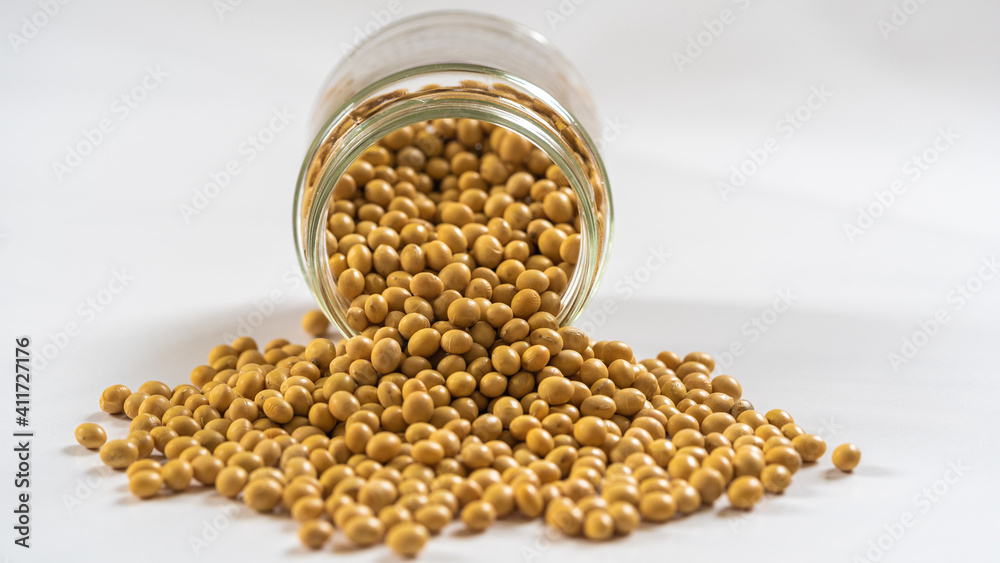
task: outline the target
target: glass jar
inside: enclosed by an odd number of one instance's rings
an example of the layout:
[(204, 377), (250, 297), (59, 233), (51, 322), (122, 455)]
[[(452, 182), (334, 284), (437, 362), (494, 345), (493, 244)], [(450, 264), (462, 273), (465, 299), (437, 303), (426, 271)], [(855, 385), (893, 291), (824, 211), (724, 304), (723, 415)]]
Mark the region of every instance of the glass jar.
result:
[(357, 333), (347, 323), (348, 300), (341, 296), (328, 266), (326, 224), (336, 182), (367, 148), (400, 127), (439, 118), (470, 118), (501, 126), (525, 136), (561, 169), (576, 196), (580, 215), (581, 252), (572, 276), (562, 296), (562, 307), (556, 317), (562, 325), (571, 324), (597, 289), (607, 257), (612, 233), (612, 203), (607, 175), (595, 142), (586, 131), (598, 131), (594, 105), (575, 68), (541, 34), (517, 23), (495, 17), (465, 12), (432, 12), (388, 25), (363, 42), (332, 71), (315, 106), (311, 127), (317, 134), (304, 160), (295, 192), (294, 224), (297, 255), (306, 280), (323, 312), (347, 338)]

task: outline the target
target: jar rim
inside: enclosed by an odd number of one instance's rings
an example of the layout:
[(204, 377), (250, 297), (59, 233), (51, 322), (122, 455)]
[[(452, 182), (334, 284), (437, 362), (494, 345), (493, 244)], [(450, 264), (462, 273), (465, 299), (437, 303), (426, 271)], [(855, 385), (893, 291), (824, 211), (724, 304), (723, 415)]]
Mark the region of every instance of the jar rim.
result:
[[(295, 243), (300, 266), (316, 301), (346, 338), (356, 334), (348, 325), (345, 313), (349, 304), (336, 290), (336, 284), (327, 266), (325, 221), (336, 181), (363, 152), (390, 132), (414, 123), (441, 118), (464, 118), (477, 119), (507, 128), (524, 136), (545, 153), (565, 174), (577, 198), (580, 215), (581, 253), (563, 297), (564, 302), (557, 318), (563, 326), (576, 318), (599, 284), (607, 258), (613, 230), (613, 207), (606, 170), (596, 146), (584, 127), (566, 108), (543, 89), (527, 80), (496, 68), (462, 63), (443, 63), (410, 68), (387, 76), (369, 85), (353, 96), (336, 111), (319, 131), (304, 159), (296, 186), (294, 210)], [(406, 84), (415, 80), (457, 78), (485, 80), (517, 88), (551, 108), (566, 126), (559, 130), (540, 116), (536, 109), (508, 97), (446, 90), (421, 94), (421, 89)], [(401, 87), (413, 96), (407, 99), (389, 102), (372, 115), (360, 120), (354, 118), (359, 107), (386, 92), (399, 92)], [(330, 146), (317, 179), (313, 175), (321, 149)], [(583, 146), (573, 149), (563, 135), (573, 134)], [(307, 210), (304, 206), (311, 179), (316, 184)], [(590, 175), (585, 169), (584, 158), (591, 164)], [(581, 148), (588, 154), (581, 156), (575, 151)], [(346, 130), (335, 137), (337, 130), (346, 126)]]

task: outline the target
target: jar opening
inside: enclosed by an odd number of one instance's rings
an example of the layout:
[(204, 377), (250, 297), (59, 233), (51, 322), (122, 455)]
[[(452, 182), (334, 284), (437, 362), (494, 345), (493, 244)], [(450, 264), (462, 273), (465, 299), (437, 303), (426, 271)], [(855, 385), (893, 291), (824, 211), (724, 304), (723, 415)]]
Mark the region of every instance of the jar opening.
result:
[(569, 112), (545, 92), (524, 80), (498, 70), (472, 65), (450, 64), (417, 68), (391, 76), (368, 87), (352, 98), (337, 114), (332, 116), (318, 135), (303, 165), (296, 194), (296, 239), (300, 260), (310, 286), (323, 310), (347, 337), (357, 332), (349, 326), (343, 314), (350, 302), (337, 291), (336, 281), (327, 265), (326, 228), (327, 213), (334, 198), (334, 187), (350, 165), (388, 134), (413, 124), (438, 119), (472, 119), (496, 125), (520, 134), (548, 156), (565, 175), (577, 200), (583, 249), (568, 285), (558, 319), (561, 324), (568, 324), (578, 315), (599, 282), (611, 235), (611, 203), (605, 170), (590, 138)]

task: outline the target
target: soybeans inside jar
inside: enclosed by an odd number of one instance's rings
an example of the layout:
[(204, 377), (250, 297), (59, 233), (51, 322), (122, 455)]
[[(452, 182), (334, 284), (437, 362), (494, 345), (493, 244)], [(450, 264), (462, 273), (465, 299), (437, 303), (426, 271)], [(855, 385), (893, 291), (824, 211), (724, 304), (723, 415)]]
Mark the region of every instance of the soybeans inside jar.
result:
[[(571, 323), (597, 289), (612, 236), (612, 206), (607, 176), (596, 145), (586, 131), (596, 129), (597, 120), (589, 94), (572, 65), (539, 34), (511, 21), (478, 14), (445, 12), (423, 15), (389, 26), (359, 46), (331, 75), (314, 112), (316, 136), (302, 166), (295, 197), (295, 237), (301, 267), (320, 308), (346, 338), (397, 321), (411, 296), (430, 301), (460, 290), (460, 297), (504, 302), (517, 317), (530, 311), (551, 310), (561, 326)], [(472, 327), (476, 323), (474, 307), (464, 301), (434, 318)], [(502, 320), (505, 308), (481, 312)], [(467, 343), (448, 339), (448, 346), (459, 350)], [(491, 269), (494, 275), (474, 275), (477, 268)], [(424, 304), (413, 299), (410, 309)]]

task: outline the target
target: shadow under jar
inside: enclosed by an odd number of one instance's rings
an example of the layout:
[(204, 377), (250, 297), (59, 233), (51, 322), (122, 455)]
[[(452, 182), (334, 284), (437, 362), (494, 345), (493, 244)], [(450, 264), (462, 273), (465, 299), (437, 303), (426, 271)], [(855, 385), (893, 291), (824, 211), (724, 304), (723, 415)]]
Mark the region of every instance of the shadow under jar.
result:
[(581, 238), (579, 255), (566, 286), (556, 318), (562, 326), (571, 324), (597, 289), (607, 257), (612, 233), (612, 203), (606, 171), (595, 143), (586, 130), (598, 131), (593, 103), (576, 70), (541, 34), (514, 22), (485, 15), (461, 12), (437, 12), (414, 17), (385, 27), (362, 43), (333, 70), (317, 103), (310, 128), (317, 134), (304, 160), (295, 192), (294, 225), (297, 254), (304, 276), (319, 306), (346, 338), (359, 333), (347, 319), (351, 300), (340, 293), (330, 264), (327, 243), (327, 223), (337, 199), (336, 187), (351, 165), (387, 135), (398, 130), (443, 119), (471, 119), (500, 127), (526, 138), (561, 171), (577, 205), (576, 229)]

